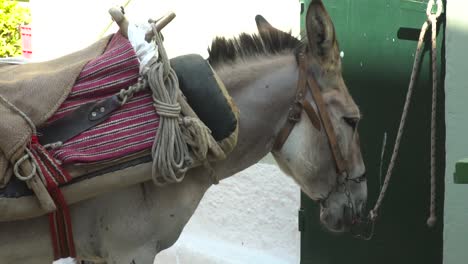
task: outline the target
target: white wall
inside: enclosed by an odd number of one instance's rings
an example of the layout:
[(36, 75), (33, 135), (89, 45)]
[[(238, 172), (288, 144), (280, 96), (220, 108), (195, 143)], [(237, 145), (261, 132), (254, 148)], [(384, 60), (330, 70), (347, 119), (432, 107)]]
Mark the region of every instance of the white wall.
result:
[(280, 264), (299, 264), (300, 234), (298, 230), (297, 214), (299, 206), (300, 193), (298, 188), (291, 178), (287, 177), (274, 165), (260, 163), (232, 177), (209, 189), (196, 212), (185, 228), (181, 236), (175, 245), (157, 256), (155, 264), (175, 263), (180, 264)]
[(454, 183), (453, 176), (455, 168), (455, 163), (459, 160), (468, 157), (468, 142), (467, 138), (468, 130), (468, 110), (467, 103), (468, 95), (467, 70), (468, 55), (466, 51), (468, 40), (468, 19), (466, 12), (468, 5), (467, 1), (447, 1), (446, 50), (445, 102), (446, 106), (445, 112), (446, 120), (446, 165), (444, 221), (444, 231), (443, 250), (444, 254), (443, 264), (451, 264), (466, 263), (468, 258), (468, 251), (466, 246), (468, 242), (468, 230), (467, 226), (468, 212), (468, 198), (467, 185)]
[[(199, 0), (195, 1), (183, 0), (161, 0), (157, 1), (141, 0), (132, 0), (126, 9), (127, 17), (133, 21), (144, 22), (150, 17), (157, 18), (171, 11), (175, 12), (178, 17), (163, 31), (166, 49), (171, 57), (183, 54), (195, 52), (206, 56), (206, 50), (215, 35), (231, 36), (243, 32), (252, 32), (257, 31), (254, 20), (255, 14), (263, 14), (274, 26), (287, 31), (292, 30), (295, 35), (299, 35), (299, 14), (300, 10), (299, 1), (293, 0), (238, 0), (234, 1), (220, 0)], [(70, 0), (31, 0), (33, 35), (33, 57), (38, 60), (47, 59), (66, 54), (84, 47), (92, 43), (101, 36), (104, 30), (111, 21), (107, 11), (111, 6), (120, 5), (126, 1), (104, 0), (97, 1), (91, 0), (74, 1)], [(107, 33), (116, 32), (115, 24)]]
[[(288, 178), (281, 173), (275, 165), (258, 164), (210, 189), (202, 201), (200, 206), (175, 245), (158, 256), (156, 263), (203, 264), (225, 263), (229, 264), (252, 263), (265, 263), (274, 264), (299, 263), (299, 233), (297, 229), (297, 211), (299, 207), (299, 188)], [(299, 0), (238, 0), (234, 1), (220, 0), (199, 0), (195, 1), (167, 0), (152, 1), (142, 0), (133, 0), (126, 9), (127, 17), (133, 21), (144, 22), (150, 17), (157, 18), (170, 11), (174, 11), (178, 17), (163, 31), (166, 49), (170, 57), (191, 53), (198, 53), (205, 57), (207, 48), (215, 35), (231, 37), (241, 32), (256, 32), (254, 16), (261, 13), (275, 26), (286, 31), (292, 30), (294, 35), (299, 35)], [(45, 60), (60, 56), (82, 48), (97, 40), (111, 21), (107, 11), (114, 4), (120, 5), (126, 1), (100, 0), (83, 0), (79, 1), (65, 0), (31, 0), (33, 36), (33, 60)], [(113, 25), (107, 33), (115, 32), (117, 26)], [(271, 158), (264, 160), (271, 163)]]

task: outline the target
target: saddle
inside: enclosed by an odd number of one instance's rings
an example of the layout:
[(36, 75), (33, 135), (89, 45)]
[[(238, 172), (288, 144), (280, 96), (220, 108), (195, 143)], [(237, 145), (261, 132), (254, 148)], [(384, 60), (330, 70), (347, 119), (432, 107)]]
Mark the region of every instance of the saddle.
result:
[(0, 64), (0, 94), (5, 100), (0, 100), (0, 115), (3, 119), (0, 123), (0, 187), (5, 185), (8, 181), (11, 175), (11, 169), (8, 169), (8, 161), (17, 160), (28, 143), (32, 133), (31, 128), (20, 115), (11, 108), (8, 103), (12, 104), (28, 116), (35, 126), (39, 126), (52, 116), (67, 97), (71, 90), (77, 77), (87, 62), (103, 53), (109, 41), (111, 36), (104, 38), (92, 45), (84, 49), (60, 58), (46, 62), (17, 65), (5, 64)]
[[(0, 124), (0, 185), (0, 212), (0, 221), (9, 221), (34, 217), (48, 213), (47, 209), (40, 206), (29, 185), (15, 177), (11, 177), (12, 169), (11, 163), (19, 159), (30, 140), (32, 133), (30, 125), (7, 103), (12, 104), (27, 115), (39, 130), (53, 121), (63, 116), (74, 100), (86, 98), (87, 102), (104, 98), (101, 90), (95, 90), (85, 96), (77, 87), (83, 75), (83, 69), (104, 53), (114, 38), (121, 38), (118, 33), (103, 39), (83, 50), (52, 61), (32, 64), (0, 66), (0, 93), (6, 100), (0, 103), (0, 114), (5, 121)], [(145, 144), (142, 148), (112, 156), (87, 162), (83, 157), (83, 151), (77, 154), (77, 148), (50, 150), (51, 155), (58, 160), (73, 179), (60, 187), (69, 205), (95, 196), (105, 191), (113, 190), (152, 179), (151, 171), (147, 171), (151, 166), (146, 165), (153, 160), (150, 153), (151, 144)], [(171, 59), (171, 67), (175, 70), (180, 84), (180, 88), (189, 105), (200, 119), (211, 131), (213, 137), (225, 153), (230, 153), (237, 143), (238, 121), (238, 111), (224, 86), (211, 67), (200, 55), (190, 54)], [(72, 145), (86, 137), (84, 133), (89, 133), (91, 129), (64, 143)], [(129, 177), (120, 171), (128, 169), (140, 171), (137, 177)], [(151, 96), (143, 92), (135, 96), (134, 104)], [(158, 118), (151, 104), (145, 111), (150, 117)], [(136, 83), (135, 77), (128, 79)], [(64, 159), (74, 155), (75, 159)], [(67, 130), (66, 126), (58, 129)], [(132, 142), (132, 147), (139, 144)]]

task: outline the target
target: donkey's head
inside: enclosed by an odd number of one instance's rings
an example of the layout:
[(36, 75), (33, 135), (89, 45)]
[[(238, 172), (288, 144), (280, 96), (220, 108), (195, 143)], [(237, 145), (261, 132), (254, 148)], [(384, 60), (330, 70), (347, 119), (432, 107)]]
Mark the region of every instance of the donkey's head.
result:
[[(365, 178), (365, 167), (361, 154), (357, 126), (361, 118), (359, 109), (348, 91), (342, 76), (341, 61), (340, 54), (333, 24), (321, 1), (312, 1), (307, 11), (306, 20), (307, 42), (302, 52), (306, 67), (306, 75), (314, 78), (320, 88), (320, 93), (323, 99), (325, 111), (319, 112), (309, 89), (305, 98), (321, 116), (318, 127), (306, 114), (302, 114), (281, 148), (273, 150), (273, 154), (281, 169), (287, 174), (293, 177), (307, 195), (321, 204), (321, 221), (328, 229), (338, 232), (348, 230), (363, 214), (364, 207), (367, 197), (367, 188)], [(344, 173), (338, 173), (336, 161), (332, 152), (330, 136), (324, 128), (324, 114), (329, 116), (330, 123), (333, 128), (339, 151), (344, 161), (345, 169)], [(260, 35), (264, 38), (271, 34), (280, 34), (263, 19), (257, 19)]]

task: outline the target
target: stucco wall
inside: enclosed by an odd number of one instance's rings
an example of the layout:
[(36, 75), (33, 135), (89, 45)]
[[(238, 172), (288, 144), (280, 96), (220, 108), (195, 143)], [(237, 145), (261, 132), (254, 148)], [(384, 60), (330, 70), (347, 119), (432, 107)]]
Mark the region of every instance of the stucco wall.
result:
[[(272, 157), (266, 157), (262, 162), (248, 169), (210, 189), (203, 199), (199, 208), (185, 229), (175, 246), (159, 255), (156, 263), (205, 263), (237, 263), (299, 263), (299, 233), (297, 229), (297, 211), (299, 207), (299, 188), (273, 165)], [(165, 0), (153, 1), (133, 0), (126, 9), (127, 15), (132, 21), (144, 22), (150, 17), (157, 18), (170, 11), (174, 11), (178, 17), (163, 31), (165, 39), (165, 45), (170, 57), (191, 53), (198, 53), (206, 57), (206, 50), (214, 36), (232, 36), (242, 32), (256, 32), (254, 16), (261, 13), (274, 25), (285, 31), (291, 30), (296, 36), (299, 31), (299, 2), (294, 0), (277, 0), (273, 2), (266, 0), (239, 0), (235, 1), (219, 0), (199, 0), (195, 1)], [(102, 32), (111, 21), (107, 11), (112, 5), (119, 5), (126, 1), (102, 0), (98, 1), (88, 0), (75, 1), (53, 0), (31, 0), (33, 36), (33, 60), (48, 60), (78, 50), (92, 43), (103, 34), (115, 32), (117, 26), (113, 26), (106, 32)]]
[(467, 70), (468, 57), (466, 50), (468, 43), (468, 20), (467, 13), (468, 3), (465, 1), (452, 1), (448, 0), (447, 6), (446, 47), (446, 77), (445, 81), (446, 95), (446, 171), (445, 194), (444, 242), (444, 264), (454, 264), (467, 263), (468, 259), (468, 252), (467, 248), (468, 236), (468, 186), (454, 184), (453, 179), (453, 175), (456, 161), (460, 159), (468, 157), (468, 84), (466, 76)]

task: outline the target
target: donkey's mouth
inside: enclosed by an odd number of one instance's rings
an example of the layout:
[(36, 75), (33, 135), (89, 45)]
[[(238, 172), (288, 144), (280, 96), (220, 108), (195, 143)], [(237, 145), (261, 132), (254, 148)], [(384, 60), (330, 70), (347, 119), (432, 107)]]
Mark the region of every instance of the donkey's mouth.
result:
[(321, 222), (324, 226), (326, 228), (330, 231), (336, 233), (341, 233), (346, 232), (350, 230), (352, 225), (352, 214), (348, 213), (347, 209), (343, 208), (343, 211), (338, 210), (333, 212), (338, 213), (336, 214), (332, 213), (332, 210), (329, 208), (322, 208), (320, 215), (320, 218)]

